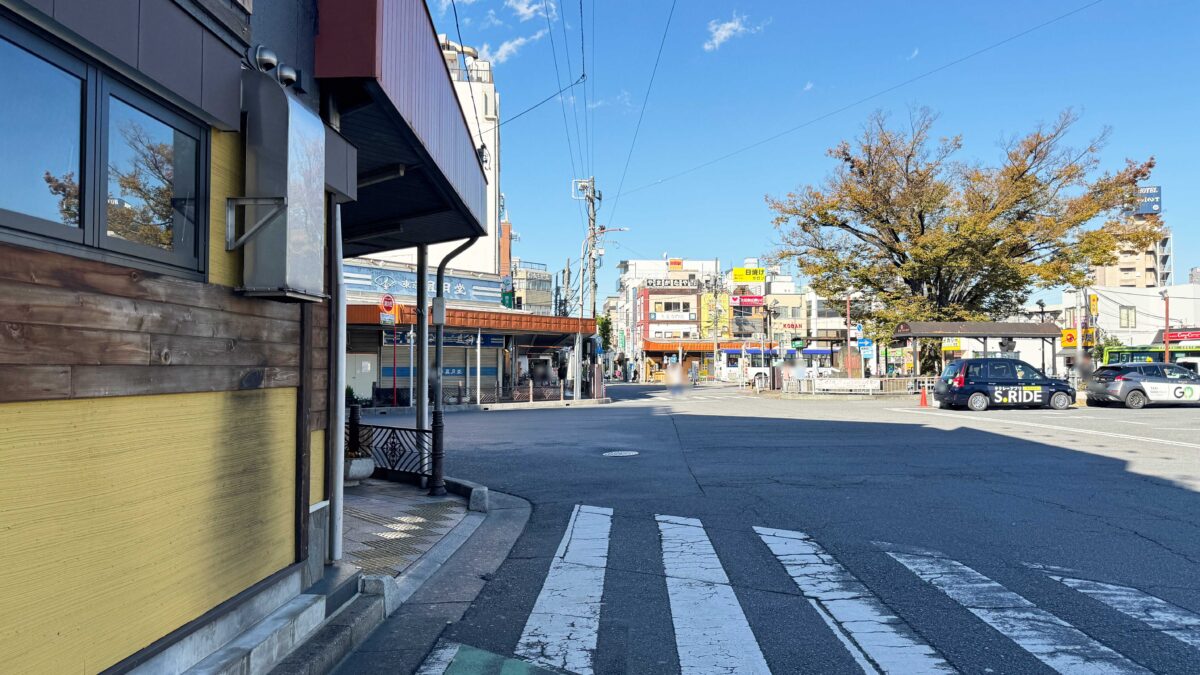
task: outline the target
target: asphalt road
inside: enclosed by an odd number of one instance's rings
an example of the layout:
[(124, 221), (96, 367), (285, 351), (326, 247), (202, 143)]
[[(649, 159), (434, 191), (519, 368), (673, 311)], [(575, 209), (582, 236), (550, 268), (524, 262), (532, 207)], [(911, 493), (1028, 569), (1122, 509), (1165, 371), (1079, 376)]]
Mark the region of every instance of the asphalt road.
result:
[[(841, 672), (948, 672), (993, 673), (1200, 672), (1200, 408), (1018, 410), (978, 413), (917, 408), (914, 401), (803, 401), (760, 398), (732, 388), (700, 387), (675, 400), (659, 387), (611, 386), (616, 404), (589, 408), (447, 414), (448, 473), (527, 499), (534, 507), (527, 529), (461, 621), (447, 627), (442, 640), (571, 671), (604, 673)], [(636, 456), (608, 457), (610, 451), (634, 451)]]

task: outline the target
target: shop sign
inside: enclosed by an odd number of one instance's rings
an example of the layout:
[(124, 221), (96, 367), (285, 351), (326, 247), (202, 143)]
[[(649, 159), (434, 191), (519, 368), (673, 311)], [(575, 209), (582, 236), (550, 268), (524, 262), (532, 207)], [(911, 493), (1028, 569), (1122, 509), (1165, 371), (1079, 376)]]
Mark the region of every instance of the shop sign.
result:
[(959, 337), (944, 337), (942, 340), (942, 351), (963, 351), (963, 340)]
[(651, 312), (650, 316), (651, 320), (660, 321), (696, 321), (696, 314), (687, 312)]
[[(390, 269), (344, 264), (343, 279), (348, 291), (385, 294), (396, 296), (415, 296), (417, 289), (417, 274), (411, 271)], [(500, 305), (502, 301), (502, 282), (448, 275), (444, 278), (443, 295), (450, 300), (463, 300)], [(436, 274), (431, 273), (427, 276), (429, 293), (431, 297), (437, 293)]]
[(760, 283), (765, 282), (765, 268), (759, 267), (734, 267), (732, 273), (733, 283)]
[(803, 321), (787, 320), (778, 320), (773, 322), (773, 326), (781, 331), (796, 332), (801, 332), (806, 329), (806, 325)]
[(682, 270), (683, 266), (683, 260), (678, 258), (670, 258), (668, 261), (668, 269), (673, 271), (678, 270)]
[[(1063, 329), (1061, 335), (1061, 344), (1063, 348), (1075, 348), (1080, 346), (1080, 330), (1072, 328), (1070, 329)], [(1095, 343), (1095, 328), (1083, 329), (1083, 346), (1093, 346)]]
[(742, 307), (753, 307), (764, 306), (765, 302), (764, 296), (758, 295), (731, 295), (730, 300), (731, 306)]
[(1169, 331), (1167, 334), (1167, 339), (1172, 342), (1200, 340), (1200, 330), (1188, 330), (1186, 331)]
[(697, 289), (699, 285), (698, 279), (646, 279), (644, 283), (647, 288), (676, 288)]
[[(443, 345), (453, 347), (475, 347), (478, 333), (445, 332)], [(504, 344), (504, 336), (499, 334), (483, 334), (481, 347), (486, 348), (502, 348)], [(408, 332), (403, 332), (395, 335), (396, 345), (410, 345), (410, 335), (414, 342), (416, 335)], [(383, 346), (393, 346), (393, 332), (383, 332)], [(428, 337), (429, 346), (434, 346), (436, 339), (436, 331), (430, 330)]]

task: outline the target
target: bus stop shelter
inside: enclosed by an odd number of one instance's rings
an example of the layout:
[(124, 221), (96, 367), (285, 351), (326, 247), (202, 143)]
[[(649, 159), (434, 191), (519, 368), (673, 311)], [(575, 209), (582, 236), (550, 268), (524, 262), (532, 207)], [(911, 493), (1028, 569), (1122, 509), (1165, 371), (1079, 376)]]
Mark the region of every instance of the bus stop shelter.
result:
[(1061, 329), (1054, 323), (1008, 322), (907, 322), (899, 325), (893, 335), (895, 340), (907, 341), (913, 348), (915, 375), (920, 376), (920, 340), (925, 339), (935, 339), (940, 346), (943, 338), (958, 338), (975, 340), (980, 343), (985, 354), (989, 352), (989, 340), (995, 340), (994, 344), (998, 346), (1009, 340), (1022, 339), (1037, 339), (1048, 345), (1050, 354), (1055, 353), (1054, 346), (1061, 334)]

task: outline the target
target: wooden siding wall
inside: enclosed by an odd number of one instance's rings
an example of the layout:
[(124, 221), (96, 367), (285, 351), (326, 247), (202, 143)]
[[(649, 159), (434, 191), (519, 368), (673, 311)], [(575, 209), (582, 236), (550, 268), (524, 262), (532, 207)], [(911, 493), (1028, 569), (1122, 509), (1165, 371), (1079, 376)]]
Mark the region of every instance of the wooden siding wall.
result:
[(239, 297), (229, 289), (43, 251), (0, 244), (0, 383), (0, 402), (234, 390), (298, 386), (299, 306)]

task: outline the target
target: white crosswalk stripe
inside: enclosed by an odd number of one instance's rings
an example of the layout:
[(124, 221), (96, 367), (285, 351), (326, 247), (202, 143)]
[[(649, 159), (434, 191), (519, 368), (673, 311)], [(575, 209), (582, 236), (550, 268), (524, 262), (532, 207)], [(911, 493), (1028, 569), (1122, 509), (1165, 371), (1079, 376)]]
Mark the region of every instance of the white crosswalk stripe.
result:
[(946, 661), (916, 635), (909, 626), (893, 614), (873, 593), (805, 533), (761, 527), (753, 528), (787, 571), (806, 598), (867, 673), (920, 673), (957, 672)]
[(876, 542), (889, 555), (925, 581), (931, 584), (1058, 673), (1086, 675), (1149, 673), (1145, 669), (1091, 638), (1068, 623), (971, 568), (936, 552), (913, 549), (900, 550), (893, 544)]
[[(816, 636), (796, 636), (807, 640), (838, 641), (866, 675), (889, 673), (956, 673), (938, 643), (940, 626), (922, 628), (917, 619), (893, 611), (878, 595), (806, 532), (764, 527), (752, 528), (768, 550), (755, 554), (768, 562), (767, 551), (789, 576), (800, 593), (784, 600), (798, 616), (812, 609), (825, 625)], [(701, 520), (679, 516), (654, 515), (660, 539), (663, 580), (680, 672), (690, 675), (717, 673), (770, 673), (768, 663), (755, 631), (778, 630), (753, 613), (748, 617)], [(603, 597), (610, 547), (619, 551), (621, 540), (611, 540), (613, 509), (576, 505), (514, 651), (515, 658), (564, 672), (590, 675), (597, 669), (596, 651), (601, 642), (605, 608), (627, 601), (625, 596)], [(1058, 673), (1090, 675), (1148, 673), (1147, 669), (998, 582), (939, 552), (875, 541), (885, 553), (929, 585), (926, 592), (940, 591), (966, 610), (960, 618), (973, 615), (1010, 640), (1014, 654), (1020, 648)], [(1200, 649), (1200, 615), (1136, 588), (1086, 579), (1071, 570), (1038, 565), (1027, 565), (1067, 587), (1097, 601), (1192, 648)], [(426, 672), (444, 672), (454, 655), (449, 643), (428, 659)], [(644, 574), (645, 583), (655, 583), (657, 574)], [(635, 669), (653, 665), (628, 664)]]
[(528, 619), (515, 652), (516, 656), (531, 662), (585, 675), (593, 673), (593, 657), (597, 642), (612, 515), (612, 509), (578, 504), (574, 510), (535, 605)]
[(701, 522), (696, 519), (659, 515), (657, 519), (662, 539), (663, 561), (681, 672), (686, 674), (733, 673), (770, 673), (766, 662), (734, 592)]
[(1131, 587), (1051, 574), (1052, 578), (1113, 608), (1122, 613), (1193, 647), (1200, 648), (1200, 616), (1155, 596)]

